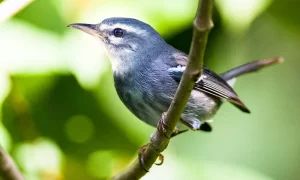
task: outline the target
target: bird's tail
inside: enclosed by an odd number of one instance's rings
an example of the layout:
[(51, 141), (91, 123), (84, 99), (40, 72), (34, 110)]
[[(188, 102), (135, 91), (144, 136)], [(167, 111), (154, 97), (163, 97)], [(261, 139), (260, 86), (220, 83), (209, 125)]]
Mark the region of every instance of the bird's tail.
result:
[(240, 66), (230, 70), (219, 75), (226, 81), (230, 80), (238, 76), (248, 73), (257, 71), (265, 67), (276, 63), (280, 63), (284, 62), (284, 59), (282, 57), (278, 57), (276, 58), (272, 58), (260, 60), (254, 61)]

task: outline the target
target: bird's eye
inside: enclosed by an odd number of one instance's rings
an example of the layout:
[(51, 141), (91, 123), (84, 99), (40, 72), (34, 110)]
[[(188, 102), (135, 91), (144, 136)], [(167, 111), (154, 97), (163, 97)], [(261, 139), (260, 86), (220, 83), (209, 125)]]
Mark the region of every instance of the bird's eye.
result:
[(121, 28), (117, 28), (113, 30), (113, 33), (115, 37), (122, 37), (124, 32), (123, 31)]

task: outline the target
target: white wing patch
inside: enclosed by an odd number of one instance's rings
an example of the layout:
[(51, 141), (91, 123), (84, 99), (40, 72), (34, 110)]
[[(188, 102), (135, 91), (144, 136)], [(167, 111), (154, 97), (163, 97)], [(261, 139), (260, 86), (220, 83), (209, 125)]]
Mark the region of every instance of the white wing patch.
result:
[(233, 78), (229, 80), (226, 82), (232, 87), (235, 85), (237, 78)]
[(207, 76), (202, 74), (200, 78), (197, 78), (199, 79), (195, 82), (198, 83), (202, 80), (206, 78), (207, 78)]

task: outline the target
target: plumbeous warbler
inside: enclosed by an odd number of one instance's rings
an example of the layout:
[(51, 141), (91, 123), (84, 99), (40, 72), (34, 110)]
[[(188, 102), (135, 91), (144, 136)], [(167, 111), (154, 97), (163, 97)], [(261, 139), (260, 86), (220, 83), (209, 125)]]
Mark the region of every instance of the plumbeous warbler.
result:
[[(186, 66), (188, 56), (165, 42), (155, 29), (149, 25), (136, 19), (116, 17), (106, 19), (98, 24), (85, 24), (79, 23), (71, 24), (67, 27), (77, 28), (95, 37), (103, 43), (106, 49), (112, 65), (115, 87), (120, 99), (133, 114), (143, 121), (152, 126), (156, 126), (161, 117), (162, 113), (166, 112), (173, 98)], [(197, 130), (212, 131), (208, 122), (217, 111), (223, 100), (227, 100), (242, 111), (248, 113), (250, 112), (229, 84), (228, 81), (239, 75), (259, 69), (264, 66), (276, 62), (281, 61), (281, 59), (268, 59), (260, 61), (255, 61), (218, 75), (204, 66), (202, 75), (197, 81), (184, 111), (181, 116), (180, 122), (193, 130)]]

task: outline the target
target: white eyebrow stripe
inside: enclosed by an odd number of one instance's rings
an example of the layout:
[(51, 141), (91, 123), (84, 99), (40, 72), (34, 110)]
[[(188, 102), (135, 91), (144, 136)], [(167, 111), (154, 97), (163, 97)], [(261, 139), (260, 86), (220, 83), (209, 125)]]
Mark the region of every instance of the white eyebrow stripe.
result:
[(112, 30), (116, 28), (120, 28), (125, 30), (129, 32), (132, 32), (138, 34), (145, 34), (146, 32), (146, 31), (137, 27), (133, 27), (129, 25), (117, 23), (118, 24), (115, 24), (111, 26), (106, 24), (102, 24), (100, 28), (100, 30), (106, 29), (110, 29)]

